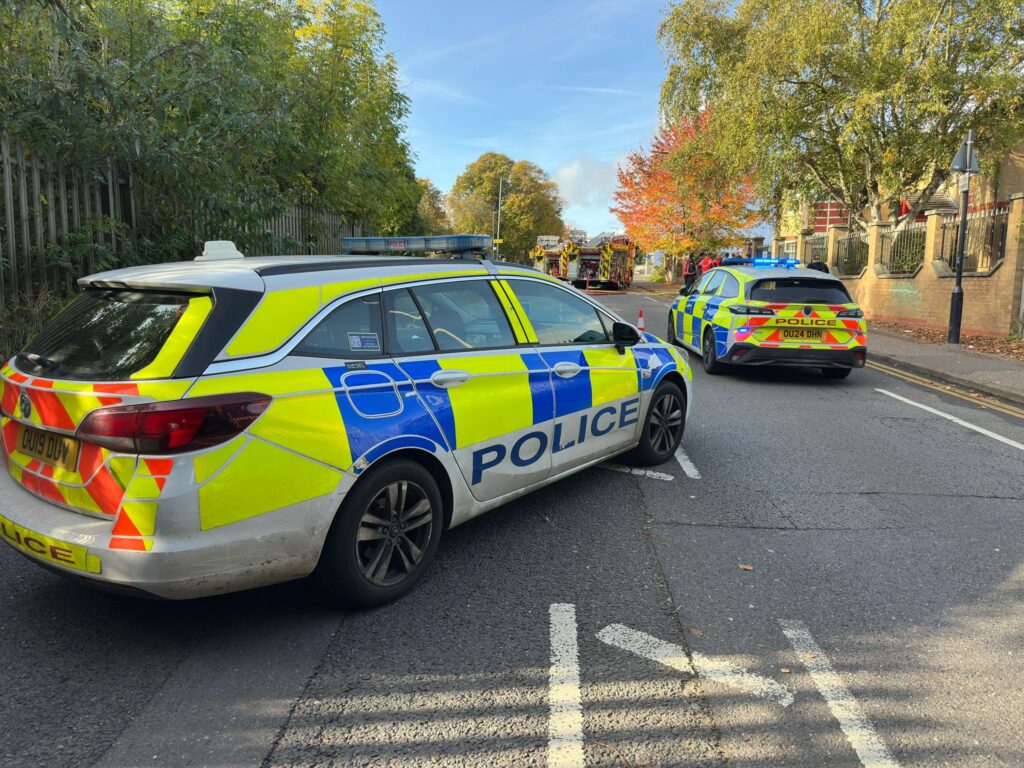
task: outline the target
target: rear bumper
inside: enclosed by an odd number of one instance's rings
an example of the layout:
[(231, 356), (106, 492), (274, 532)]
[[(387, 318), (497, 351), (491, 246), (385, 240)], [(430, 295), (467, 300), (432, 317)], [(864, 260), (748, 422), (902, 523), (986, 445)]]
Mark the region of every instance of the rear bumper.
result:
[(758, 366), (786, 366), (807, 367), (862, 368), (867, 362), (867, 347), (857, 347), (848, 349), (763, 347), (744, 343), (737, 343), (732, 346), (721, 361), (733, 365)]
[[(328, 496), (287, 507), (220, 528), (192, 533), (161, 531), (161, 516), (166, 512), (162, 503), (152, 551), (130, 551), (109, 548), (113, 520), (100, 519), (65, 510), (38, 498), (19, 486), (4, 468), (0, 469), (0, 538), (19, 553), (47, 569), (107, 590), (171, 599), (195, 598), (254, 588), (307, 576), (315, 566), (337, 502)], [(74, 559), (68, 550), (82, 548), (88, 552), (88, 568), (76, 568), (60, 561)], [(172, 514), (189, 518), (187, 510), (180, 507)]]

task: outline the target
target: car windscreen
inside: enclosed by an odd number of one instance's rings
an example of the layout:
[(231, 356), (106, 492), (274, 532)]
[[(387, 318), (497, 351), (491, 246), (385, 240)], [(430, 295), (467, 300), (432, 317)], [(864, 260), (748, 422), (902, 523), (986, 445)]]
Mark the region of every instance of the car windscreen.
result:
[(31, 375), (76, 380), (125, 380), (148, 365), (160, 351), (192, 297), (182, 294), (124, 290), (105, 290), (93, 289), (85, 292), (45, 326), (38, 335), (17, 358), (18, 368)]
[(778, 303), (829, 304), (844, 304), (851, 303), (851, 299), (843, 284), (839, 281), (818, 279), (806, 277), (764, 279), (757, 281), (750, 290), (749, 300)]

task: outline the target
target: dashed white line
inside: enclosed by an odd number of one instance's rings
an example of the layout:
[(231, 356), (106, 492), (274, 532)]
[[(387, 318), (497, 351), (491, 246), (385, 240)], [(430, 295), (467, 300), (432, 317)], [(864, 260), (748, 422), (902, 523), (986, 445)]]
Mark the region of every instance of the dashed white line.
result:
[(674, 481), (674, 476), (656, 471), (630, 467), (615, 464), (605, 463), (600, 467), (623, 473), (635, 475), (663, 481)]
[(1015, 448), (1024, 451), (1024, 444), (1015, 441), (998, 434), (926, 405), (914, 401), (907, 398), (884, 389), (876, 388), (876, 391), (903, 402), (941, 417)]
[(657, 304), (660, 306), (663, 306), (662, 302), (658, 300), (648, 296), (644, 296), (647, 300)]
[(576, 612), (573, 604), (551, 604), (549, 611), (550, 625), (551, 664), (549, 675), (549, 737), (547, 765), (551, 768), (582, 768), (584, 764), (581, 693), (580, 685)]
[(621, 624), (612, 624), (599, 631), (596, 636), (603, 642), (667, 666), (689, 676), (694, 670), (702, 677), (728, 686), (754, 696), (776, 702), (786, 708), (793, 700), (792, 692), (786, 687), (766, 677), (752, 673), (726, 660), (704, 655), (696, 652), (692, 653), (692, 666), (683, 648)]
[(779, 620), (783, 631), (807, 668), (812, 679), (865, 768), (895, 768), (899, 766), (862, 711), (857, 701), (834, 670), (830, 662), (803, 622), (791, 620)]
[(701, 475), (699, 471), (684, 451), (680, 446), (675, 453), (675, 457), (686, 475), (690, 478), (697, 480), (701, 479)]

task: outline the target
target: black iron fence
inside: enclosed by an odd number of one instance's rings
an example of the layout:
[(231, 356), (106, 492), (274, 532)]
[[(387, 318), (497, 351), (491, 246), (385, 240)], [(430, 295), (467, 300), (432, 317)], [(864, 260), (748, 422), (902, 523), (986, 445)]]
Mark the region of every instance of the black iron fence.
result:
[(923, 263), (925, 251), (926, 227), (924, 222), (915, 222), (900, 230), (890, 228), (881, 230), (879, 241), (881, 265), (891, 274), (911, 274)]
[[(141, 188), (130, 166), (99, 162), (85, 166), (33, 152), (25, 141), (0, 133), (0, 318), (15, 305), (29, 303), (44, 295), (68, 295), (78, 277), (91, 272), (145, 261), (145, 248), (138, 233), (146, 223), (148, 201), (145, 189)], [(339, 253), (341, 236), (363, 235), (362, 226), (346, 221), (342, 216), (305, 206), (288, 207), (281, 215), (260, 221), (238, 222), (197, 207), (187, 218), (192, 222), (188, 236), (192, 243), (182, 251), (197, 256), (205, 239), (233, 239), (247, 255)]]
[[(985, 272), (993, 268), (1005, 255), (1009, 215), (1009, 206), (1001, 205), (993, 209), (968, 215), (963, 268), (963, 272)], [(947, 263), (951, 270), (956, 270), (956, 253), (960, 219), (956, 215), (943, 218), (939, 249), (939, 258)]]
[(804, 262), (818, 261), (826, 262), (828, 257), (827, 233), (818, 233), (805, 238), (805, 247)]
[(868, 263), (868, 242), (860, 232), (843, 236), (838, 238), (836, 254), (834, 262), (836, 272), (841, 275), (859, 275)]

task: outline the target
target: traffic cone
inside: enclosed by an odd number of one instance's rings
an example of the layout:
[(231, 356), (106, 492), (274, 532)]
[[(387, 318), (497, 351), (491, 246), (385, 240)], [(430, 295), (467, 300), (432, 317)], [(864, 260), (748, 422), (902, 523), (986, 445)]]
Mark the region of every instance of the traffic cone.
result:
[(642, 332), (645, 331), (645, 327), (644, 314), (642, 309), (640, 309), (638, 319), (637, 325), (637, 329)]

